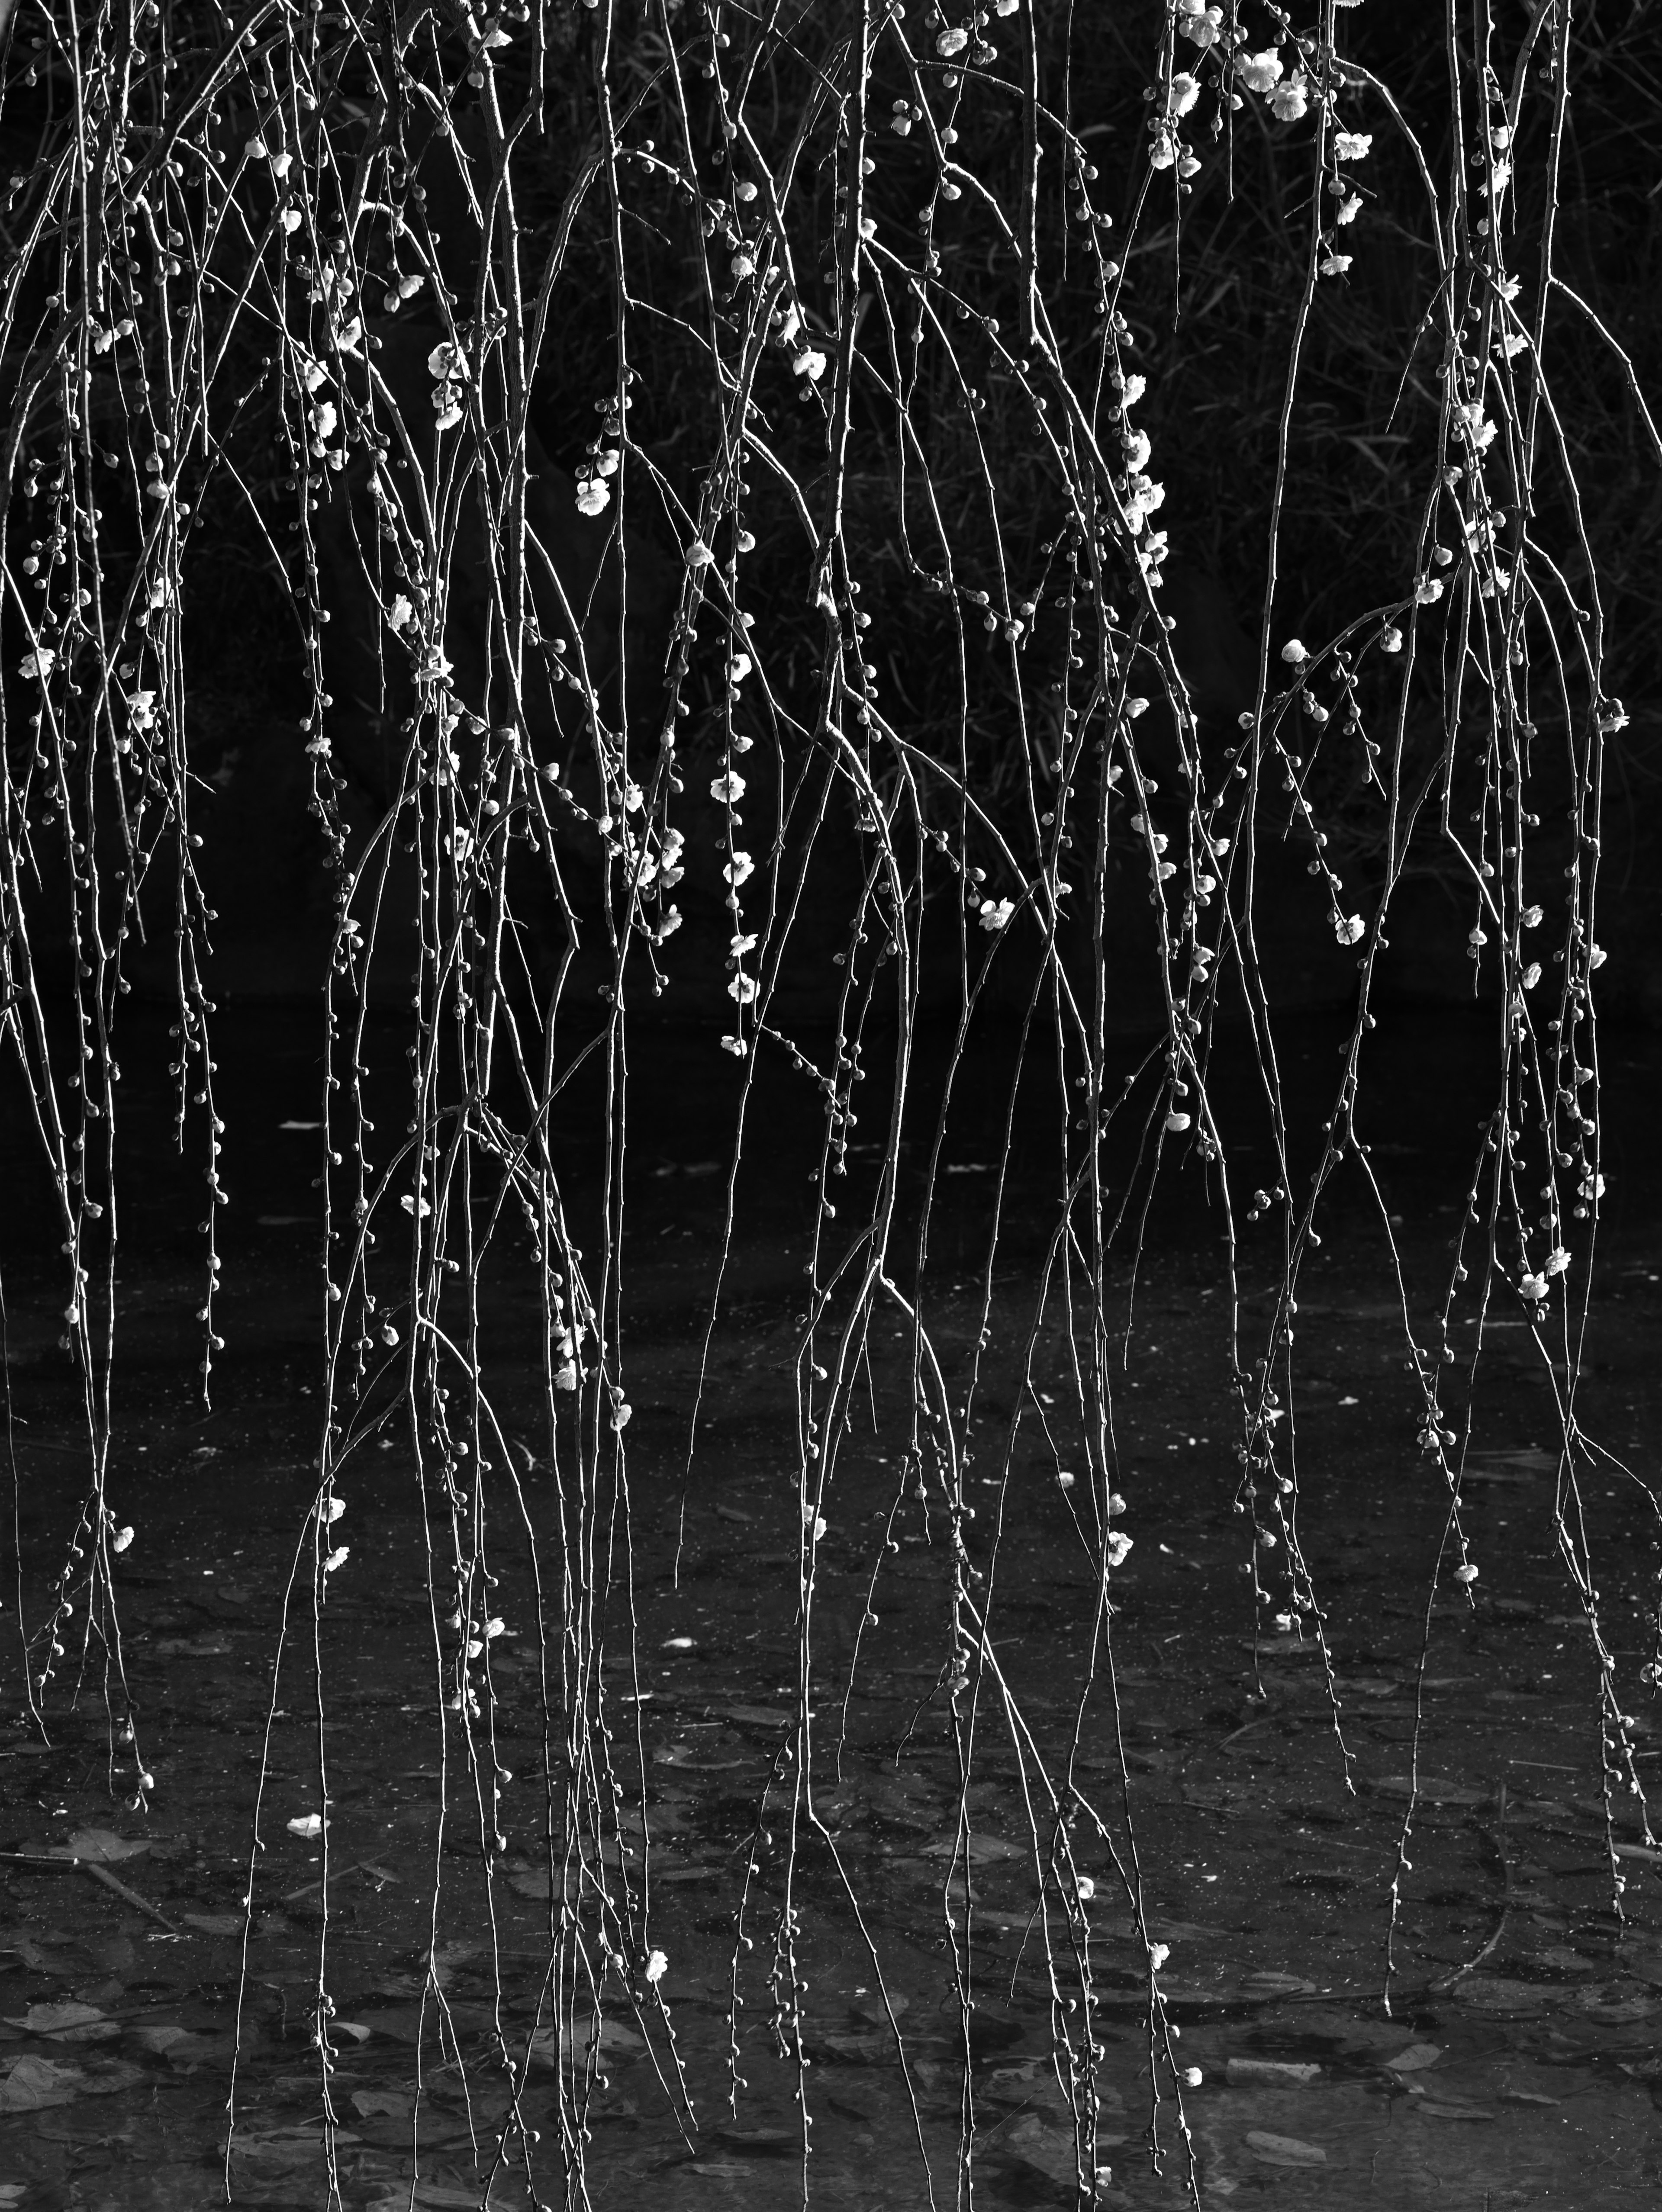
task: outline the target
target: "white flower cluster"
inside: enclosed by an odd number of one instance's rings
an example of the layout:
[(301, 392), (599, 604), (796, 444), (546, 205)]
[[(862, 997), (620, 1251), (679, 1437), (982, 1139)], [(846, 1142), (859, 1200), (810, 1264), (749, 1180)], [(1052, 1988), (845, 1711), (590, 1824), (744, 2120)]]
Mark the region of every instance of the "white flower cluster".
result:
[(576, 504), (579, 513), (587, 517), (598, 516), (606, 507), (611, 496), (608, 479), (617, 474), (620, 463), (620, 453), (616, 447), (592, 446), (585, 471), (577, 481)]
[[(1278, 46), (1271, 46), (1256, 52), (1238, 50), (1233, 58), (1233, 83), (1239, 88), (1264, 100), (1275, 120), (1289, 125), (1305, 119), (1318, 95), (1296, 56), (1290, 71)], [(1327, 189), (1338, 204), (1332, 210), (1336, 226), (1352, 224), (1363, 206), (1361, 198), (1339, 174), (1338, 164), (1362, 161), (1372, 150), (1373, 133), (1336, 128), (1328, 147), (1334, 164)], [(1330, 239), (1324, 239), (1318, 247), (1318, 270), (1324, 276), (1342, 276), (1351, 267), (1353, 256), (1334, 251)], [(1234, 36), (1244, 49), (1245, 34), (1238, 29)], [(1333, 95), (1330, 91), (1324, 96), (1330, 112)]]
[(807, 396), (807, 388), (820, 382), (828, 365), (828, 357), (824, 349), (805, 337), (801, 309), (794, 303), (781, 303), (771, 311), (776, 343), (790, 357), (793, 374), (801, 380), (804, 396)]
[[(710, 782), (710, 798), (728, 811), (726, 843), (729, 855), (721, 870), (728, 888), (725, 902), (733, 917), (734, 929), (729, 941), (728, 964), (732, 970), (726, 989), (739, 1009), (754, 1003), (758, 994), (758, 982), (744, 967), (745, 957), (758, 946), (758, 935), (742, 929), (740, 889), (755, 870), (752, 856), (738, 844), (743, 824), (737, 810), (746, 789), (745, 778), (730, 766)], [(722, 1048), (742, 1058), (746, 1048), (741, 1029), (738, 1033), (722, 1036)]]
[[(1147, 433), (1131, 424), (1129, 410), (1146, 392), (1146, 380), (1140, 375), (1125, 375), (1117, 371), (1111, 379), (1118, 402), (1120, 433), (1125, 471), (1122, 492), (1129, 528), (1135, 537), (1144, 531), (1149, 517), (1164, 504), (1165, 486), (1148, 474), (1153, 444)], [(1165, 538), (1151, 533), (1142, 549), (1156, 562), (1165, 550)]]
[(429, 354), (428, 369), (435, 382), (433, 398), (438, 429), (452, 428), (463, 418), (463, 391), (468, 377), (468, 368), (465, 355), (458, 344), (443, 341)]

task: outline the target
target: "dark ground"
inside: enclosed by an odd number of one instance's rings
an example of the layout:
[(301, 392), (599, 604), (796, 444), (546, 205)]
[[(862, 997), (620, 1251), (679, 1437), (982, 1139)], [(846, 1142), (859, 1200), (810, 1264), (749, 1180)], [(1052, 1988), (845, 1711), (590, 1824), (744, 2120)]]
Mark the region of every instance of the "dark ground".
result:
[[(1613, 1911), (1590, 1630), (1555, 1548), (1559, 1417), (1548, 1364), (1509, 1308), (1478, 1373), (1465, 1525), (1482, 1573), (1470, 1601), (1452, 1584), (1427, 1608), (1444, 1501), (1417, 1450), (1383, 1231), (1360, 1184), (1345, 1183), (1301, 1289), (1293, 1405), (1300, 1528), (1329, 1624), (1342, 1742), (1313, 1647), (1270, 1632), (1257, 1662), (1227, 1389), (1218, 1227), (1190, 1172), (1152, 1216), (1117, 1397), (1121, 1484), (1136, 1545), (1115, 1578), (1121, 1802), (1112, 1695), (1100, 1677), (1079, 1723), (1080, 1784), (1123, 1848), (1128, 1807), (1207, 2206), (1445, 2207), (1655, 2202), (1662, 1863), (1635, 1802), (1612, 1796), (1624, 1922)], [(167, 1106), (143, 1074), (143, 1010), (123, 1055), (134, 1157), (128, 1187), (111, 1499), (137, 1536), (118, 1564), (128, 1680), (155, 1788), (147, 1817), (113, 1794), (101, 1684), (58, 1698), (46, 1742), (17, 1725), (0, 1752), (0, 2206), (204, 2209), (218, 2201), (240, 1985), (241, 2048), (229, 2168), (236, 2203), (326, 2203), (309, 2008), (323, 1925), (315, 1844), (289, 1831), (319, 1801), (310, 1599), (304, 1583), (276, 1688), (260, 1856), (247, 1946), (240, 1900), (283, 1604), (314, 1491), (318, 1314), (315, 1020), (266, 1010), (221, 1016), (228, 1210), (213, 1411), (196, 1397), (199, 1166), (168, 1169)], [(625, 1738), (639, 1716), (652, 1837), (650, 1938), (700, 2130), (684, 2137), (659, 2081), (666, 2023), (618, 1984), (588, 2150), (591, 2202), (775, 2212), (801, 2186), (795, 2066), (771, 2055), (770, 1960), (788, 1868), (778, 1802), (757, 1818), (797, 1689), (794, 1310), (813, 1203), (801, 1093), (759, 1101), (676, 1563), (690, 1401), (718, 1243), (731, 1067), (702, 1035), (639, 1048), (626, 1251), (638, 1673), (615, 1638), (609, 1699)], [(508, 1843), (492, 1881), (482, 1874), (478, 1814), (435, 1687), (427, 1522), (407, 1453), (394, 1441), (352, 1462), (320, 1645), (332, 1790), (326, 1982), (336, 2002), (339, 2164), (350, 2206), (475, 2204), (503, 2108), (502, 2050), (524, 2061), (538, 2196), (562, 2202), (546, 1963), (548, 1856), (535, 1617), (522, 1557), (498, 1560), (511, 1632), (491, 1648)], [(813, 1787), (862, 1921), (825, 1843), (805, 1837), (794, 1872), (814, 2203), (876, 2212), (953, 2201), (965, 2048), (949, 1944), (963, 1936), (959, 1780), (946, 1697), (950, 1582), (938, 1513), (897, 1494), (906, 1348), (895, 1316), (873, 1343), (874, 1433), (855, 1425), (837, 1460), (816, 1574)], [(988, 1565), (1001, 1513), (993, 1642), (1030, 1734), (1020, 1761), (987, 1672), (968, 1790), (977, 2195), (995, 2207), (1071, 2203), (1075, 2138), (1052, 2071), (1029, 1810), (1075, 1733), (1099, 1589), (1074, 1489), (1030, 1422), (1006, 1488), (994, 1449), (1053, 1214), (1044, 1119), (1023, 1109), (983, 1390), (973, 1558)], [(1605, 1034), (1605, 1170), (1610, 1192), (1577, 1414), (1641, 1478), (1579, 1476), (1624, 1709), (1651, 1776), (1658, 1427), (1659, 1172), (1647, 1148), (1662, 1049), (1653, 1036)], [(1463, 1015), (1416, 1011), (1381, 1029), (1370, 1132), (1416, 1324), (1436, 1309), (1486, 1094), (1486, 1035)], [(4, 1249), (25, 1622), (42, 1618), (81, 1497), (75, 1372), (57, 1345), (50, 1224), (23, 1180), (15, 1184)], [(1160, 2069), (1166, 2179), (1150, 2173), (1146, 1956), (1105, 1847), (1081, 1824), (1097, 1994), (1104, 2203), (1182, 2202), (1183, 2154), (1169, 2073)], [(932, 1258), (936, 1342), (960, 1364), (971, 1349), (1001, 1101), (979, 1087), (952, 1127)], [(535, 1449), (534, 1309), (503, 1293), (489, 1307), (501, 1401)], [(1337, 1022), (1309, 1017), (1286, 1032), (1288, 1092), (1308, 1127), (1336, 1067)], [(733, 1913), (752, 1863), (740, 2095), (725, 2102)], [(1416, 1762), (1419, 1790), (1388, 2017), (1379, 1998), (1390, 1886)], [(1244, 1243), (1244, 1310), (1250, 1328), (1279, 1272), (1279, 1243)], [(1063, 1338), (1047, 1320), (1033, 1380), (1064, 1417)], [(149, 1911), (49, 1853), (133, 1849), (109, 1869)], [(876, 1948), (910, 2065), (904, 2081), (861, 1924)], [(1068, 1931), (1053, 1888), (1050, 1937), (1067, 1989)], [(552, 1479), (545, 1462), (524, 1479), (538, 1526)], [(503, 2170), (490, 2202), (526, 2202), (522, 2172)]]

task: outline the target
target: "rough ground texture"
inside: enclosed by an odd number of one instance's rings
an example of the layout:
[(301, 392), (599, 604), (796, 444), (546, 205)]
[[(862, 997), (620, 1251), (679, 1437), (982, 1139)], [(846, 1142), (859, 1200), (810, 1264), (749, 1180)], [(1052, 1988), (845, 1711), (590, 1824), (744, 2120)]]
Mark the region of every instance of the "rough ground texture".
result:
[[(869, 2212), (953, 2203), (962, 2120), (972, 2112), (974, 2193), (995, 2207), (1072, 2204), (1086, 2156), (1102, 2203), (1180, 2204), (1190, 2130), (1202, 2203), (1466, 2208), (1654, 2202), (1662, 1857), (1631, 1795), (1604, 1796), (1591, 1638), (1555, 1548), (1562, 1375), (1508, 1311), (1477, 1373), (1464, 1512), (1480, 1580), (1429, 1597), (1445, 1505), (1415, 1448), (1397, 1302), (1378, 1214), (1343, 1191), (1300, 1302), (1294, 1423), (1301, 1538), (1325, 1607), (1331, 1667), (1253, 1607), (1234, 1485), (1217, 1218), (1182, 1177), (1110, 1285), (1128, 1352), (1117, 1383), (1116, 1439), (1133, 1551), (1113, 1578), (1110, 1674), (1068, 1415), (1064, 1334), (1040, 1333), (1026, 1419), (1001, 1469), (1050, 1202), (1042, 1145), (1019, 1139), (970, 1471), (991, 1656), (959, 1696), (977, 1729), (966, 1775), (942, 1678), (952, 1575), (938, 1510), (900, 1484), (892, 1441), (910, 1372), (898, 1315), (872, 1340), (870, 1423), (843, 1438), (813, 1584), (811, 1756), (792, 1849), (790, 1740), (801, 1677), (793, 1307), (813, 1201), (782, 1115), (750, 1154), (694, 1455), (685, 1451), (725, 1200), (723, 1097), (706, 1039), (667, 1036), (639, 1065), (625, 1258), (634, 1634), (620, 1602), (606, 1679), (621, 1765), (639, 1755), (612, 1850), (648, 1878), (662, 1979), (612, 1978), (605, 2026), (560, 2021), (545, 1983), (551, 1910), (547, 1769), (560, 1752), (524, 1550), (502, 1557), (491, 1668), (506, 1851), (483, 1850), (480, 1800), (437, 1682), (429, 1504), (396, 1436), (353, 1462), (342, 1567), (314, 1638), (309, 1597), (283, 1607), (313, 1491), (317, 1308), (313, 1142), (314, 1025), (275, 1013), (226, 1025), (231, 1210), (213, 1411), (194, 1398), (198, 1283), (187, 1168), (155, 1167), (131, 1188), (112, 1498), (137, 1534), (119, 1564), (127, 1678), (155, 1790), (147, 1818), (112, 1793), (102, 1676), (6, 1739), (0, 1917), (0, 2204), (174, 2211), (223, 2201), (297, 2209), (328, 2203), (313, 2019), (320, 1966), (333, 2000), (338, 2179), (351, 2207), (527, 2203), (520, 2137), (497, 2159), (514, 2059), (538, 2200), (565, 2202), (555, 2069), (590, 2069), (589, 2201), (776, 2212), (802, 2191), (805, 2094), (813, 2202)], [(1662, 1240), (1644, 1140), (1656, 1044), (1606, 1037), (1610, 1214), (1576, 1409), (1584, 1430), (1644, 1477), (1655, 1451)], [(1413, 1316), (1440, 1297), (1482, 1097), (1482, 1039), (1449, 1017), (1383, 1040), (1375, 1137)], [(8, 1320), (24, 1623), (40, 1620), (81, 1495), (76, 1377), (57, 1344), (48, 1224), (22, 1193), (8, 1230)], [(1642, 1485), (1604, 1465), (1578, 1470), (1606, 1639), (1650, 1777), (1657, 1522)], [(974, 1345), (996, 1101), (950, 1132), (934, 1249), (934, 1334), (955, 1387)], [(490, 1310), (491, 1365), (533, 1459), (523, 1482), (546, 1577), (551, 1474), (536, 1429), (535, 1309), (503, 1294)], [(1102, 2063), (1093, 2142), (1054, 2070), (1050, 1971), (1087, 1932)], [(1052, 1838), (1042, 1786), (1069, 1761), (1101, 1824), (1075, 1826), (1085, 1921), (1033, 1910)], [(1308, 1100), (1333, 1065), (1337, 1028), (1311, 1022), (1288, 1041), (1288, 1091)], [(167, 1115), (133, 1049), (132, 1140), (155, 1161)], [(326, 1923), (318, 1843), (288, 1826), (318, 1810), (320, 1729), (332, 1777)], [(1148, 2033), (1152, 1941), (1184, 2088)], [(1279, 1273), (1278, 1241), (1242, 1248), (1245, 1313)], [(775, 1942), (789, 1882), (801, 2049)], [(1391, 1881), (1402, 1884), (1390, 2012), (1381, 1999)], [(1140, 1871), (1145, 1918), (1136, 1925), (1106, 1840)], [(728, 2071), (735, 1935), (739, 1955), (736, 2103)], [(242, 1911), (263, 1767), (253, 1911)]]

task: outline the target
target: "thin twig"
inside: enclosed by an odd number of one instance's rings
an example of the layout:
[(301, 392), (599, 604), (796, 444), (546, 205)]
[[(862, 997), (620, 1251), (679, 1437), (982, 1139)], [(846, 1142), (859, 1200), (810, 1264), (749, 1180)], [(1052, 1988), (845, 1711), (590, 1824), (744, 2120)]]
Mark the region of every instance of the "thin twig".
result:
[(87, 1873), (130, 1904), (156, 1921), (177, 1938), (186, 1932), (175, 1925), (161, 1911), (116, 1876), (101, 1863), (70, 1853), (35, 1853), (3, 1852), (0, 1858), (9, 1862), (44, 1866), (76, 1868)]

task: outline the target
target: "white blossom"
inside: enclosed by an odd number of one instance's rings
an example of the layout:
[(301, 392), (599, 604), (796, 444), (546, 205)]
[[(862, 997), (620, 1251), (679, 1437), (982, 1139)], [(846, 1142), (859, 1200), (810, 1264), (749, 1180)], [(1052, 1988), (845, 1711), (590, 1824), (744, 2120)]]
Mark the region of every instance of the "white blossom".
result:
[(1278, 52), (1273, 47), (1257, 52), (1239, 55), (1236, 60), (1236, 75), (1249, 90), (1262, 94), (1270, 93), (1281, 81), (1283, 72), (1283, 65)]
[(1221, 7), (1202, 5), (1202, 0), (1178, 0), (1178, 30), (1180, 34), (1202, 49), (1208, 48), (1216, 43), (1222, 31), (1223, 15)]
[(709, 787), (711, 798), (721, 804), (735, 805), (742, 799), (746, 787), (744, 778), (734, 771), (728, 771), (712, 781)]
[(1279, 120), (1290, 123), (1302, 119), (1309, 109), (1309, 89), (1307, 81), (1300, 72), (1275, 87), (1269, 98), (1272, 112)]
[(1367, 157), (1370, 151), (1373, 141), (1373, 133), (1359, 132), (1341, 130), (1335, 134), (1333, 143), (1336, 158), (1339, 161), (1357, 161)]
[(580, 481), (576, 488), (575, 502), (579, 513), (587, 517), (597, 516), (608, 506), (611, 490), (606, 482), (599, 477), (590, 477)]
[(1334, 927), (1336, 939), (1342, 945), (1356, 944), (1365, 935), (1366, 925), (1362, 916), (1357, 913), (1347, 917), (1336, 917)]
[(980, 927), (989, 933), (995, 933), (1002, 930), (1008, 924), (1014, 910), (1014, 902), (1009, 898), (983, 901), (979, 911)]

